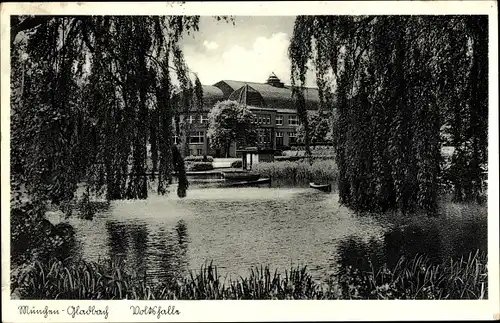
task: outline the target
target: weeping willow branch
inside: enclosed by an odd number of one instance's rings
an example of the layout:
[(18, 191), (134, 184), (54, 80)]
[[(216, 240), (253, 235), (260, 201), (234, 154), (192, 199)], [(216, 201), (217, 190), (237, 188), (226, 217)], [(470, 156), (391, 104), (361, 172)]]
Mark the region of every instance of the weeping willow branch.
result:
[[(169, 75), (173, 71), (179, 80), (186, 97), (202, 98), (189, 81), (189, 71), (183, 59), (182, 51), (178, 45), (183, 33), (197, 30), (198, 17), (177, 17), (107, 16), (79, 17), (34, 16), (12, 19), (11, 42), (15, 45), (16, 35), (25, 31), (25, 46), (19, 46), (19, 56), (26, 55), (26, 60), (13, 60), (12, 68), (13, 82), (21, 91), (13, 91), (14, 115), (12, 123), (13, 169), (20, 185), (26, 185), (28, 194), (37, 198), (58, 202), (73, 198), (78, 181), (86, 180), (93, 192), (105, 191), (108, 199), (135, 198), (147, 198), (146, 177), (130, 176), (130, 173), (146, 173), (148, 166), (148, 141), (151, 146), (155, 161), (154, 170), (158, 169), (158, 193), (165, 194), (170, 183), (175, 161), (177, 172), (183, 173), (180, 160), (172, 149), (174, 132), (172, 121), (178, 110), (173, 96), (175, 88)], [(185, 197), (188, 182), (182, 178), (178, 194)], [(190, 99), (183, 102), (184, 110), (197, 103)], [(168, 58), (173, 57), (174, 65), (169, 67)], [(74, 66), (81, 72), (73, 73)]]
[[(480, 200), (482, 190), (480, 173), (486, 167), (487, 119), (487, 86), (478, 80), (478, 75), (486, 72), (487, 34), (485, 28), (488, 20), (482, 17), (448, 16), (444, 17), (384, 16), (361, 17), (339, 16), (298, 16), (289, 48), (292, 70), (292, 84), (299, 89), (305, 82), (308, 61), (314, 60), (317, 80), (322, 105), (335, 107), (336, 119), (334, 125), (336, 157), (339, 168), (339, 194), (341, 202), (357, 210), (378, 210), (395, 209), (408, 213), (421, 208), (429, 214), (436, 213), (438, 195), (447, 178), (442, 174), (443, 159), (439, 151), (443, 143), (443, 129), (451, 129), (448, 135), (454, 138), (456, 156), (448, 173), (457, 200)], [(335, 88), (328, 88), (327, 71), (331, 71), (336, 84)], [(298, 101), (298, 115), (304, 115), (305, 110)]]

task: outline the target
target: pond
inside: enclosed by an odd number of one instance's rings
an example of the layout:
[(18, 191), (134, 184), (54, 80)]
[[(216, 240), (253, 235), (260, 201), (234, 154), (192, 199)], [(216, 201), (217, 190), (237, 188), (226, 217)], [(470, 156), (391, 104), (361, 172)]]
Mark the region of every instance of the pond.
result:
[[(104, 258), (122, 258), (131, 269), (144, 273), (148, 280), (155, 281), (183, 277), (192, 270), (199, 270), (201, 266), (212, 261), (217, 266), (222, 277), (247, 276), (251, 266), (267, 265), (282, 272), (292, 266), (305, 265), (316, 280), (325, 281), (336, 271), (339, 265), (353, 264), (360, 267), (369, 256), (375, 263), (395, 263), (402, 254), (409, 257), (423, 252), (433, 261), (437, 263), (481, 249), (485, 251), (487, 245), (486, 212), (467, 212), (473, 215), (460, 215), (461, 208), (457, 205), (455, 215), (430, 219), (425, 217), (394, 218), (388, 215), (358, 215), (338, 203), (338, 196), (334, 193), (328, 194), (305, 187), (226, 188), (192, 183), (186, 198), (178, 199), (174, 192), (165, 197), (151, 194), (147, 200), (115, 201), (107, 208), (97, 213), (92, 221), (72, 217), (68, 220), (77, 231), (78, 250), (73, 251), (87, 260), (98, 260)], [(61, 220), (57, 213), (48, 218), (56, 222)]]

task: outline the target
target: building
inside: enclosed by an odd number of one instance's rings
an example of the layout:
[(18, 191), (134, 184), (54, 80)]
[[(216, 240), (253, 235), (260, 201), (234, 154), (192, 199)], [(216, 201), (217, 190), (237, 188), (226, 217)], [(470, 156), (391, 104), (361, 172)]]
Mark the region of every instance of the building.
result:
[[(220, 157), (226, 154), (219, 149), (215, 150), (210, 148), (209, 138), (207, 138), (208, 120), (208, 113), (217, 102), (227, 100), (233, 100), (246, 105), (256, 116), (257, 129), (259, 136), (257, 147), (263, 149), (284, 150), (296, 142), (297, 128), (300, 124), (293, 98), (291, 86), (284, 85), (275, 74), (271, 74), (266, 83), (260, 83), (226, 80), (219, 81), (213, 85), (203, 85), (203, 106), (201, 110), (188, 116), (187, 120), (190, 124), (189, 146), (191, 155), (209, 155)], [(307, 109), (313, 113), (319, 108), (319, 99), (318, 90), (314, 88), (305, 88), (304, 95)], [(233, 142), (229, 152), (229, 156), (236, 157), (237, 144)]]

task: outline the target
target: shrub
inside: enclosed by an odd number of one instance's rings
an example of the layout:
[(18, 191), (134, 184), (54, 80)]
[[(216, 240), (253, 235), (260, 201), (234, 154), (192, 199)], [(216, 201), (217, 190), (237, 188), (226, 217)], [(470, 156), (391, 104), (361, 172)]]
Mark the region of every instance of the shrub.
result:
[(44, 217), (45, 211), (45, 206), (36, 204), (26, 203), (25, 204), (12, 207), (10, 219), (11, 225), (11, 262), (15, 266), (28, 262), (34, 259), (47, 259), (50, 257), (65, 257), (68, 252), (70, 247), (74, 244), (74, 231), (71, 225), (65, 223), (61, 223), (55, 226)]
[(213, 170), (214, 168), (212, 162), (193, 162), (195, 163), (188, 164), (187, 167), (187, 171), (204, 171)]
[(214, 160), (212, 156), (188, 156), (184, 158), (185, 163), (186, 162), (213, 162), (213, 160)]
[(235, 160), (237, 161), (233, 161), (231, 164), (231, 167), (234, 168), (242, 168), (242, 160)]
[(274, 159), (276, 161), (297, 161), (305, 159), (305, 157), (303, 156), (275, 156)]
[[(286, 155), (282, 156), (275, 156), (274, 159), (276, 161), (292, 161), (307, 160), (307, 157), (303, 155)], [(335, 156), (331, 155), (312, 155), (311, 158), (313, 160), (333, 160)]]

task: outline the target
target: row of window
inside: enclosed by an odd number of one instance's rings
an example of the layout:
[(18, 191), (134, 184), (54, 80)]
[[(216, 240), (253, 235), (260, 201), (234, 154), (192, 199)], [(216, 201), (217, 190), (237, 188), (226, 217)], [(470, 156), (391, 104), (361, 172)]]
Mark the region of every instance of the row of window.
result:
[[(271, 123), (271, 116), (269, 115), (258, 115), (255, 120), (254, 123), (259, 124), (270, 125)], [(298, 116), (293, 115), (289, 115), (291, 116), (288, 116), (288, 125), (296, 126), (300, 125), (300, 120), (299, 122)], [(282, 115), (277, 115), (276, 118), (276, 125), (283, 125), (284, 123), (284, 116)]]
[[(272, 143), (271, 142), (271, 137), (269, 132), (267, 133), (263, 132), (259, 132), (259, 136), (258, 139), (259, 143), (266, 144)], [(275, 134), (277, 147), (278, 146), (283, 146), (284, 144), (284, 132), (276, 132)], [(296, 143), (297, 137), (297, 136), (296, 132), (287, 132), (289, 138), (289, 142), (293, 144), (294, 143)]]
[[(292, 125), (295, 126), (300, 124), (300, 122), (298, 118), (298, 116), (290, 115), (292, 116), (288, 116), (288, 125)], [(283, 115), (277, 115), (276, 118), (276, 125), (283, 125), (284, 118)]]
[[(204, 132), (200, 131), (196, 132), (192, 132), (189, 141), (189, 143), (198, 143), (196, 144), (204, 143), (204, 137), (205, 139)], [(174, 144), (179, 144), (179, 137), (176, 135), (174, 135)]]
[[(199, 144), (204, 143), (205, 136), (203, 131), (192, 132), (188, 143)], [(270, 133), (266, 132), (262, 129), (259, 129), (258, 132), (259, 142), (264, 143), (270, 143)], [(275, 132), (275, 136), (277, 139), (277, 145), (283, 145), (284, 132)], [(297, 136), (296, 132), (287, 132), (290, 142), (292, 143), (296, 142), (296, 138)], [(178, 145), (178, 137), (176, 134), (174, 137), (174, 143)]]
[[(193, 115), (189, 115), (188, 119), (187, 119), (190, 124), (196, 123), (198, 119), (200, 124), (208, 123), (209, 118), (208, 117), (207, 115), (201, 115), (197, 116)], [(175, 121), (175, 118), (172, 118), (172, 122), (174, 125)]]
[[(208, 123), (208, 119), (209, 120), (207, 115), (200, 115), (199, 118), (199, 123), (201, 124)], [(188, 119), (189, 123), (191, 124), (196, 122), (196, 117), (192, 115), (190, 115)]]
[(271, 123), (271, 119), (270, 115), (257, 115), (257, 116), (254, 121), (254, 123), (259, 124), (270, 125)]
[[(198, 115), (200, 116), (189, 115), (188, 120), (190, 124), (196, 123), (196, 120), (199, 120), (199, 123), (202, 124), (208, 123), (209, 119), (207, 115)], [(271, 124), (271, 116), (269, 115), (258, 115), (254, 121), (254, 123), (258, 124), (269, 125)], [(288, 116), (288, 125), (295, 126), (301, 125), (300, 124), (300, 120), (299, 122), (298, 116), (293, 115), (289, 115), (291, 116)], [(284, 123), (284, 116), (282, 115), (277, 115), (276, 118), (276, 125), (283, 125)], [(174, 118), (173, 121), (174, 123)]]

